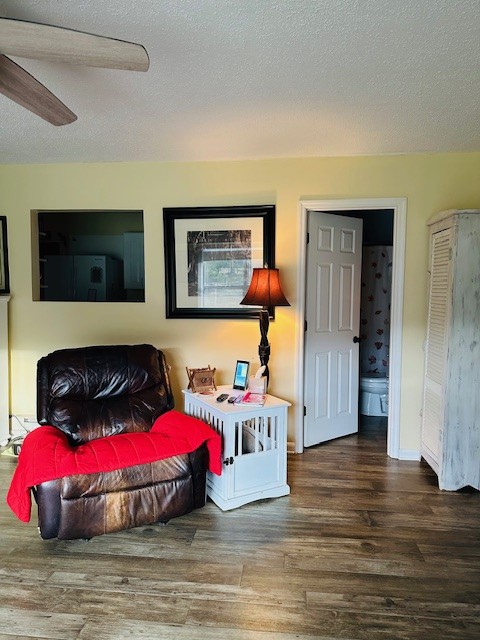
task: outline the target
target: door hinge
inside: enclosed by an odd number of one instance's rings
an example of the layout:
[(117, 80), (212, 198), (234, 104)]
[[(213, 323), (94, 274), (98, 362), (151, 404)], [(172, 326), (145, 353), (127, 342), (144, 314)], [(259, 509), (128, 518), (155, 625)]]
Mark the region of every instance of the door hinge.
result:
[(307, 322), (305, 319), (304, 324), (304, 331), (307, 332)]
[(305, 418), (306, 415), (306, 406), (304, 406), (303, 409), (303, 414)]
[(309, 243), (310, 239), (310, 235), (307, 231), (307, 240), (306, 238), (307, 245)]

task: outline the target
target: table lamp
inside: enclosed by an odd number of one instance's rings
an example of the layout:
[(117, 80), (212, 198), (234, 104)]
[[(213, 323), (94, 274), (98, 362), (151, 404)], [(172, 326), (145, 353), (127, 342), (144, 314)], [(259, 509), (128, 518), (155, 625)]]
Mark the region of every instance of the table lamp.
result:
[(270, 347), (267, 336), (269, 325), (269, 307), (280, 306), (290, 306), (282, 291), (279, 278), (279, 270), (265, 266), (264, 268), (254, 268), (250, 285), (246, 294), (240, 304), (249, 305), (261, 306), (259, 318), (261, 338), (258, 351), (261, 365), (265, 367), (264, 375), (266, 376), (268, 387), (269, 375), (268, 364), (270, 353)]

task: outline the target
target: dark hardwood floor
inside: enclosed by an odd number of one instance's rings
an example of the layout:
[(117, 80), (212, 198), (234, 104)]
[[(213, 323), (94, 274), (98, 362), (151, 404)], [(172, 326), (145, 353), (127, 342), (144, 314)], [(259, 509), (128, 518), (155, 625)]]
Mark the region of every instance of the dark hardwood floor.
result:
[(0, 639), (159, 640), (304, 640), (308, 638), (356, 640), (480, 640), (480, 494), (472, 489), (448, 494), (438, 490), (433, 472), (423, 463), (394, 461), (386, 456), (385, 428), (374, 419), (359, 434), (307, 450), (304, 455), (288, 457), (291, 496), (254, 503), (224, 514), (210, 501), (205, 508), (163, 526), (146, 527), (84, 541), (42, 541), (37, 534), (35, 512), (29, 525), (17, 521), (3, 500), (16, 462), (0, 455), (0, 481), (3, 493), (0, 508)]

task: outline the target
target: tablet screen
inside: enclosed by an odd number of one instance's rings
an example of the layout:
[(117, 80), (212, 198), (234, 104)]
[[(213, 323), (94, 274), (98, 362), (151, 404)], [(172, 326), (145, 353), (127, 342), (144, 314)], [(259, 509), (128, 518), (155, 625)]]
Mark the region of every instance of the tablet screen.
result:
[(233, 384), (233, 389), (237, 389), (244, 390), (247, 386), (248, 379), (249, 361), (244, 361), (238, 360), (236, 364), (234, 379)]

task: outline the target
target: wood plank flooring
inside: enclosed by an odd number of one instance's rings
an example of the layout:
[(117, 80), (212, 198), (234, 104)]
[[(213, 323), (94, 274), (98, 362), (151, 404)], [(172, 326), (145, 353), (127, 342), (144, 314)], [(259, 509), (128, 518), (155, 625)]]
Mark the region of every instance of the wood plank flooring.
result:
[(145, 527), (83, 541), (42, 541), (37, 534), (35, 511), (29, 524), (18, 522), (5, 504), (5, 494), (16, 462), (0, 455), (0, 639), (117, 640), (312, 640), (480, 640), (480, 492), (468, 489), (453, 493), (439, 492), (435, 476), (426, 464), (391, 460), (386, 456), (385, 427), (373, 419), (358, 434), (310, 449), (302, 456), (289, 456), (290, 496), (251, 504), (223, 514), (211, 501), (200, 510), (162, 526)]

